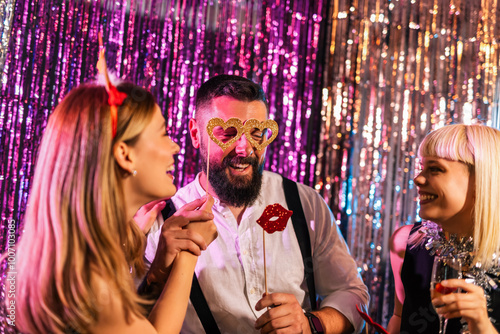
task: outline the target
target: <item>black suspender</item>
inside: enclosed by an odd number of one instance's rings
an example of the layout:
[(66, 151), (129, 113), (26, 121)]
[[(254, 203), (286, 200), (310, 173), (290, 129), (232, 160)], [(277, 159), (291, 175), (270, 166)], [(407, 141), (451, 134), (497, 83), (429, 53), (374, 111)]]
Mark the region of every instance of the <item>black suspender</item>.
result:
[(298, 191), (298, 188), (296, 183), (284, 177), (283, 178), (283, 187), (288, 209), (293, 211), (292, 222), (299, 245), (301, 251), (304, 267), (304, 274), (309, 292), (310, 301), (312, 310), (317, 310), (317, 304), (314, 279), (313, 260), (311, 252), (311, 247), (309, 233), (307, 223)]
[[(317, 304), (314, 280), (313, 261), (311, 251), (311, 247), (307, 223), (299, 196), (297, 184), (283, 176), (283, 187), (288, 209), (293, 210), (293, 214), (291, 218), (294, 229), (300, 248), (304, 265), (304, 274), (309, 292), (311, 307), (313, 310), (317, 310)], [(220, 331), (210, 310), (195, 274), (193, 277), (192, 290), (191, 288), (190, 299), (201, 322), (206, 333), (209, 334), (220, 334)], [(175, 211), (169, 211), (168, 217), (172, 215)]]
[(193, 281), (190, 295), (190, 299), (201, 322), (206, 334), (220, 334), (220, 331), (204, 296), (198, 281), (195, 273), (193, 276)]
[[(192, 287), (190, 293), (190, 299), (201, 322), (206, 333), (211, 334), (220, 334), (220, 331), (210, 310), (207, 302), (204, 296), (196, 276), (194, 273), (193, 278)], [(162, 211), (162, 215), (165, 220), (171, 216), (176, 212), (175, 206), (173, 205), (172, 201), (168, 200), (166, 207)]]

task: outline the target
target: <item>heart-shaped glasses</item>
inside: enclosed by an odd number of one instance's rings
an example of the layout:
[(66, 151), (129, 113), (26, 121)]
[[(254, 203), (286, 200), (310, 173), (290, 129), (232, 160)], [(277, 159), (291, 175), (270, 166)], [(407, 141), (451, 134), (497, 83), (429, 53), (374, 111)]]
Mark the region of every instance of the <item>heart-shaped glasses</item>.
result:
[[(255, 119), (249, 119), (242, 123), (240, 119), (236, 118), (231, 118), (225, 121), (220, 118), (213, 118), (208, 121), (206, 129), (209, 136), (223, 151), (225, 151), (244, 134), (251, 145), (259, 151), (263, 150), (266, 147), (275, 139), (278, 134), (278, 124), (273, 120), (268, 120), (261, 122)], [(271, 130), (271, 136), (266, 139), (267, 130)]]

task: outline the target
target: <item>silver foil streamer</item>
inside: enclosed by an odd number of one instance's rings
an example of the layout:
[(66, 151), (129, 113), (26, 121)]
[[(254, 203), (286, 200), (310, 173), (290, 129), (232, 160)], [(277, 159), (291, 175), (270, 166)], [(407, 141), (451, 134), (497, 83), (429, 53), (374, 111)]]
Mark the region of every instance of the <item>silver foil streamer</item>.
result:
[(13, 11), (15, 0), (0, 0), (0, 73), (4, 72), (3, 71), (5, 60), (8, 50), (9, 41), (11, 33), (13, 13)]
[(417, 194), (413, 180), (418, 163), (417, 152), (419, 143), (430, 130), (454, 122), (496, 124), (498, 120), (498, 83), (499, 1), (466, 1), (426, 0), (414, 1), (347, 1), (334, 1), (329, 14), (331, 28), (329, 32), (330, 44), (324, 78), (321, 142), (316, 165), (316, 188), (330, 204), (371, 294), (370, 314), (379, 322), (386, 324), (393, 311), (393, 285), (389, 259), (389, 238), (397, 227), (419, 221)]

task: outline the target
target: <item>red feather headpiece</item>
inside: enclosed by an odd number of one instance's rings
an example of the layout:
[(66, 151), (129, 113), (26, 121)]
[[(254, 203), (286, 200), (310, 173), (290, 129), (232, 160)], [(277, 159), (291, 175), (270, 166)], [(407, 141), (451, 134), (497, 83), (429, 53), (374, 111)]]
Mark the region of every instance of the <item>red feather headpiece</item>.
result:
[(118, 107), (122, 105), (127, 95), (126, 93), (118, 91), (118, 90), (111, 82), (109, 78), (105, 56), (105, 50), (103, 46), (102, 37), (101, 33), (99, 33), (99, 43), (100, 49), (99, 54), (99, 58), (96, 66), (99, 73), (104, 76), (106, 82), (105, 87), (108, 94), (108, 103), (110, 106), (110, 112), (112, 131), (112, 135), (113, 139), (116, 135), (117, 127), (117, 119)]

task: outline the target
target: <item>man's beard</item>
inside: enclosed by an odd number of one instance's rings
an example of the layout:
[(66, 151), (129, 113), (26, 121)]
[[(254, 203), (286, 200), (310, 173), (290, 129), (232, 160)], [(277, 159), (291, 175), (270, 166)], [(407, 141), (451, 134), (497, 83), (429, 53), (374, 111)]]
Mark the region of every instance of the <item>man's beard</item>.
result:
[[(227, 155), (220, 164), (214, 161), (210, 161), (209, 179), (210, 184), (215, 193), (220, 200), (231, 206), (238, 207), (250, 206), (256, 201), (259, 196), (262, 184), (264, 161), (260, 165), (257, 156), (241, 157), (236, 156), (231, 158)], [(230, 173), (229, 168), (239, 164), (249, 164), (252, 169), (252, 174), (243, 176), (235, 176)], [(202, 168), (206, 174), (206, 154), (202, 154)]]

